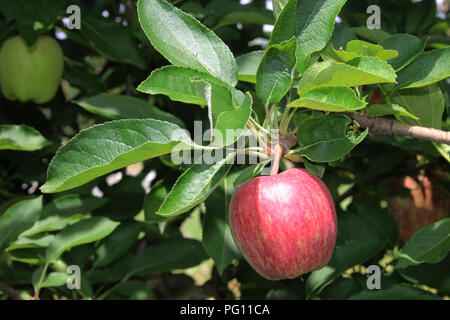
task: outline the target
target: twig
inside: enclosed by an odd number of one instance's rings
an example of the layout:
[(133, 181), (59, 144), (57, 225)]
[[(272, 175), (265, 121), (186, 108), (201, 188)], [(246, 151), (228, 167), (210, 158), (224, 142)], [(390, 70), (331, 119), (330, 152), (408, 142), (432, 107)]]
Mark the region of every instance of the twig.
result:
[(5, 284), (1, 283), (0, 284), (0, 290), (7, 294), (9, 296), (15, 299), (16, 300), (24, 300), (19, 292)]
[(348, 117), (358, 122), (361, 127), (369, 129), (369, 134), (373, 136), (410, 136), (416, 138), (433, 141), (439, 143), (450, 145), (450, 133), (445, 131), (429, 128), (404, 124), (394, 121), (382, 118), (375, 117), (371, 117), (360, 114), (346, 113)]

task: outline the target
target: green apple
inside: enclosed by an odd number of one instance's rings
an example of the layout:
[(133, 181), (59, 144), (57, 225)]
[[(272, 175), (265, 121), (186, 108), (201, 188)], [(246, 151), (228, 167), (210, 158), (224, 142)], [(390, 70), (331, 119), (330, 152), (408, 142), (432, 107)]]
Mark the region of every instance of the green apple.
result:
[(3, 95), (8, 99), (13, 101), (18, 100), (22, 102), (31, 101), (40, 104), (50, 101), (56, 95), (62, 75), (64, 66), (64, 58), (62, 50), (60, 46), (56, 40), (48, 36), (40, 36), (32, 46), (28, 46), (22, 37), (16, 36), (5, 41), (0, 51), (0, 82)]

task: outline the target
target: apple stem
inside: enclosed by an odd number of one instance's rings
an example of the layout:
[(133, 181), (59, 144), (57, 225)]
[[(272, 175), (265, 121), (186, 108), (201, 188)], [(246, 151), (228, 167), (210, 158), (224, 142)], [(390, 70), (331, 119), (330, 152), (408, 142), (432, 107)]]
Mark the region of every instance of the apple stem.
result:
[(280, 144), (275, 145), (274, 160), (273, 166), (272, 166), (270, 175), (273, 176), (273, 175), (277, 175), (279, 170), (279, 165), (281, 158), (283, 154), (283, 149)]

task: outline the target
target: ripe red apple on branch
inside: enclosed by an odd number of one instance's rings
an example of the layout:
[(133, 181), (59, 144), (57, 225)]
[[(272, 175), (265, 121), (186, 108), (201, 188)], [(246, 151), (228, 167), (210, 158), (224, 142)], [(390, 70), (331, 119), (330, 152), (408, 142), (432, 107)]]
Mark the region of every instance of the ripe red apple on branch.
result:
[(407, 242), (413, 234), (425, 226), (443, 219), (447, 217), (450, 211), (450, 193), (442, 187), (435, 181), (430, 180), (428, 176), (418, 175), (417, 180), (410, 176), (406, 176), (395, 180), (393, 185), (397, 188), (402, 187), (410, 191), (407, 197), (403, 197), (397, 193), (393, 196), (387, 198), (388, 208), (395, 218), (399, 226), (399, 238)]
[(271, 280), (277, 280), (289, 278), (295, 278), (310, 271), (319, 269), (325, 266), (330, 260), (334, 250), (337, 231), (337, 224), (335, 208), (331, 195), (325, 184), (317, 177), (302, 169), (293, 168), (279, 174), (275, 173), (269, 176), (263, 176), (257, 177), (239, 186), (231, 199), (229, 219), (231, 231), (235, 242), (250, 265), (264, 277)]

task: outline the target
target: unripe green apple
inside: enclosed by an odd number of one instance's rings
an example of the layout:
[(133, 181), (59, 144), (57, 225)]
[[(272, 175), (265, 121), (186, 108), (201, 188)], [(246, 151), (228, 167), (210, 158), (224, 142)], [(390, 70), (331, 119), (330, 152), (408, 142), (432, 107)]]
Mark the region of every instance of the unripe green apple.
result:
[(48, 36), (40, 36), (32, 46), (28, 46), (21, 36), (16, 36), (5, 41), (0, 51), (0, 82), (3, 95), (8, 99), (13, 101), (18, 100), (22, 102), (33, 101), (39, 104), (45, 103), (53, 99), (58, 89), (62, 75), (64, 66), (64, 58), (62, 50), (60, 46), (56, 40)]

